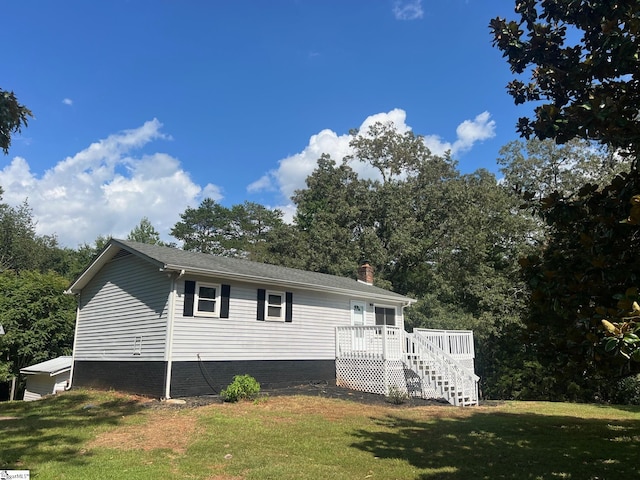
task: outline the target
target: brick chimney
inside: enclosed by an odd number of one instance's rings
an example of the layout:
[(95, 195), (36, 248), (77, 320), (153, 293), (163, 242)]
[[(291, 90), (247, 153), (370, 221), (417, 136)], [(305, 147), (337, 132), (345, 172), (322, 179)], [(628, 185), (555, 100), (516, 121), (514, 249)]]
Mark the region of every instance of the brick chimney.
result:
[(373, 285), (374, 278), (373, 273), (373, 268), (366, 260), (358, 269), (358, 281), (371, 285)]

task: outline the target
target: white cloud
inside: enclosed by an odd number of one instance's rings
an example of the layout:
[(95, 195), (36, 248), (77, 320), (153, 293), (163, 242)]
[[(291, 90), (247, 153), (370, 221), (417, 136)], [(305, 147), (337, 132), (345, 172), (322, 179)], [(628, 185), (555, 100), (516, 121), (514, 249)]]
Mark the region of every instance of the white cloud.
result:
[(486, 111), (476, 116), (474, 120), (464, 120), (456, 129), (457, 140), (452, 143), (444, 141), (439, 135), (425, 135), (424, 139), (425, 143), (432, 153), (437, 155), (441, 155), (448, 151), (455, 155), (456, 154), (465, 152), (471, 149), (476, 142), (486, 140), (495, 137), (495, 121), (490, 120), (490, 113)]
[(62, 103), (69, 106), (73, 105), (73, 100), (69, 98), (64, 98), (62, 101)]
[[(295, 190), (306, 188), (305, 180), (317, 166), (317, 161), (323, 153), (329, 154), (336, 162), (340, 162), (344, 157), (353, 153), (349, 145), (350, 136), (346, 134), (339, 135), (331, 130), (326, 129), (311, 137), (308, 144), (303, 151), (280, 160), (278, 168), (270, 171), (248, 186), (247, 190), (251, 193), (278, 189), (284, 202), (289, 202)], [(441, 137), (434, 135), (423, 136), (426, 145), (434, 155), (441, 155), (449, 150), (453, 154), (468, 151), (475, 143), (495, 136), (495, 123), (488, 112), (483, 112), (471, 120), (465, 120), (456, 129), (457, 138), (453, 143), (444, 141)], [(388, 112), (375, 114), (365, 118), (358, 131), (365, 133), (371, 125), (377, 122), (394, 124), (397, 132), (404, 133), (413, 129), (406, 124), (406, 112), (401, 109), (395, 109)], [(356, 161), (351, 163), (351, 167), (356, 171), (361, 178), (377, 179), (381, 178), (379, 172), (368, 164)], [(277, 207), (292, 219), (295, 207), (290, 202)]]
[(495, 137), (495, 121), (490, 120), (490, 113), (486, 111), (476, 116), (474, 120), (466, 120), (457, 127), (456, 132), (458, 139), (454, 143), (452, 151), (455, 153), (467, 151), (477, 142), (486, 140)]
[(210, 184), (202, 188), (193, 182), (178, 160), (164, 153), (156, 153), (134, 156), (135, 151), (155, 140), (170, 138), (161, 132), (162, 123), (154, 119), (137, 128), (114, 134), (59, 162), (39, 178), (31, 172), (26, 159), (16, 156), (9, 165), (0, 171), (0, 183), (4, 190), (3, 201), (16, 206), (27, 198), (37, 224), (38, 234), (55, 234), (63, 246), (75, 247), (82, 243), (91, 243), (99, 235), (126, 236), (146, 215), (164, 239), (168, 239), (168, 233), (186, 207), (196, 204), (206, 196), (219, 200), (222, 196), (219, 187)]
[(397, 20), (414, 20), (423, 18), (424, 13), (422, 7), (422, 0), (395, 0), (393, 7), (393, 14)]
[(273, 174), (270, 172), (262, 176), (260, 179), (259, 179), (247, 186), (247, 192), (251, 193), (263, 191), (274, 191), (275, 189), (273, 182)]

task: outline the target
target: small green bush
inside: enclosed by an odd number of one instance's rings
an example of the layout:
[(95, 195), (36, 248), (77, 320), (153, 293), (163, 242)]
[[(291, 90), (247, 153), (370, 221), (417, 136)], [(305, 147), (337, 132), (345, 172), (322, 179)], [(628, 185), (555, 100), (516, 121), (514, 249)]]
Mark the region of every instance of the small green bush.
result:
[(251, 399), (258, 395), (260, 391), (260, 384), (252, 376), (244, 374), (246, 375), (238, 375), (234, 376), (232, 383), (220, 392), (220, 395), (225, 402), (236, 402), (242, 399)]
[(386, 397), (387, 402), (397, 405), (403, 404), (408, 400), (408, 396), (406, 392), (402, 391), (401, 389), (396, 386), (391, 386)]

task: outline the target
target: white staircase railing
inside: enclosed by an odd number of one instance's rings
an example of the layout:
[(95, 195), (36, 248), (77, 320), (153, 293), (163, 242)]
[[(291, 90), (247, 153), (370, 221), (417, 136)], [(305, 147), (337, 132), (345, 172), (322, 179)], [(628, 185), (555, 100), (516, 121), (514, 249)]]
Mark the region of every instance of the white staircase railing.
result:
[(405, 332), (405, 353), (407, 361), (420, 377), (422, 381), (427, 383), (435, 392), (443, 397), (450, 403), (457, 406), (478, 405), (478, 377), (465, 365), (449, 353), (449, 348), (443, 349), (444, 345), (435, 342), (418, 332), (411, 334)]

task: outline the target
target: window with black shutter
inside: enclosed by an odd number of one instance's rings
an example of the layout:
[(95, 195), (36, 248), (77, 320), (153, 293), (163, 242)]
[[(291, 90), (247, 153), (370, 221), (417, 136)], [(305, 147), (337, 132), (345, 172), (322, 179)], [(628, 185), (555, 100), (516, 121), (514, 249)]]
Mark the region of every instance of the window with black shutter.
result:
[(191, 281), (187, 280), (185, 283), (185, 290), (183, 312), (183, 316), (195, 316), (214, 317), (229, 318), (229, 308), (230, 286), (210, 283)]
[(258, 289), (257, 302), (257, 320), (263, 321), (266, 320), (270, 321), (293, 322), (293, 296), (292, 292), (286, 292), (274, 291), (262, 289)]

